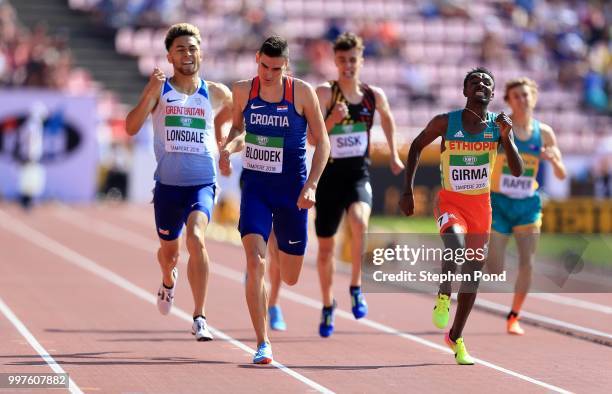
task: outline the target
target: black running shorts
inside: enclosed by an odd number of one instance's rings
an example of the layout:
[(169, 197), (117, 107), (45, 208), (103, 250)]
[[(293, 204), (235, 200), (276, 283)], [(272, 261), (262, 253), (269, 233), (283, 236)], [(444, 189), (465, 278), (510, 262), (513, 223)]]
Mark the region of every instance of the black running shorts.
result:
[(359, 202), (364, 202), (372, 207), (372, 189), (369, 180), (369, 175), (367, 171), (360, 171), (359, 173), (347, 174), (342, 175), (329, 173), (324, 173), (320, 180), (316, 193), (316, 205), (315, 229), (318, 237), (331, 237), (335, 235), (342, 217), (343, 211), (347, 211), (352, 203)]

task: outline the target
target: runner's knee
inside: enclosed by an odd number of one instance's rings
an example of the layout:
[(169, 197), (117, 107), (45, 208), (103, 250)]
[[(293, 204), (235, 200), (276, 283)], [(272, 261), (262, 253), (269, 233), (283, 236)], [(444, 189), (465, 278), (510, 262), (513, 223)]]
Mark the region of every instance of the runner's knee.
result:
[(460, 292), (467, 293), (473, 293), (477, 292), (479, 285), (480, 280), (476, 278), (475, 271), (481, 271), (483, 267), (483, 263), (479, 261), (467, 261), (462, 267), (461, 273), (466, 274), (465, 278), (462, 282), (460, 288)]
[(247, 265), (247, 271), (253, 273), (259, 273), (263, 276), (265, 269), (265, 257), (258, 251), (247, 251), (246, 255)]
[(502, 273), (504, 265), (503, 259), (503, 255), (500, 255), (500, 251), (494, 250), (489, 250), (486, 263), (486, 268), (488, 273), (494, 274), (498, 274)]
[(335, 243), (332, 237), (331, 239), (327, 240), (319, 239), (319, 243), (318, 254), (319, 255), (318, 262), (319, 265), (325, 265), (330, 264), (333, 258), (333, 255)]
[(199, 235), (196, 231), (188, 231), (186, 234), (186, 242), (187, 248), (190, 253), (194, 253), (194, 252), (205, 248), (205, 245), (203, 235)]
[(281, 272), (282, 274), (282, 279), (285, 284), (291, 286), (295, 285), (298, 281), (299, 277), (299, 271), (297, 274), (289, 273), (285, 273)]
[(530, 270), (533, 264), (534, 258), (535, 257), (531, 250), (527, 250), (519, 248), (518, 249), (518, 255), (519, 269), (528, 269)]
[(368, 227), (368, 223), (366, 219), (364, 217), (360, 216), (354, 216), (349, 219), (350, 226), (352, 231), (353, 231), (353, 235), (358, 234), (363, 234), (367, 231)]
[(368, 225), (370, 208), (363, 203), (359, 202), (351, 205), (348, 211), (347, 218), (352, 230), (363, 233), (367, 231)]
[(158, 248), (158, 259), (163, 266), (174, 267), (178, 263), (179, 255), (178, 248)]
[(464, 249), (466, 243), (465, 239), (465, 235), (462, 229), (459, 225), (452, 225), (445, 230), (441, 235), (445, 248), (456, 250), (457, 249)]
[(518, 271), (519, 269), (519, 274), (531, 274), (531, 273), (533, 269), (533, 260), (532, 256), (528, 256), (524, 258), (519, 257), (519, 264)]

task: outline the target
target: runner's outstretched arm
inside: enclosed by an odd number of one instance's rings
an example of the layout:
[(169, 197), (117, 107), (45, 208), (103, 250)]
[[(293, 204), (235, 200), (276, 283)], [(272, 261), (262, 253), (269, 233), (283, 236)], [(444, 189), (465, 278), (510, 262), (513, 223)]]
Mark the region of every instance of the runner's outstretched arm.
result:
[(301, 91), (304, 96), (304, 107), (303, 112), (309, 127), (312, 141), (315, 143), (315, 151), (313, 156), (309, 175), (301, 194), (298, 203), (298, 207), (302, 209), (309, 209), (314, 205), (315, 199), (315, 191), (319, 180), (329, 158), (330, 150), (330, 145), (318, 100), (314, 90), (309, 84), (305, 83), (296, 84), (296, 90), (299, 86)]
[(164, 74), (157, 66), (152, 73), (148, 82), (144, 89), (138, 104), (128, 114), (126, 118), (126, 132), (132, 136), (138, 133), (147, 117), (153, 110), (157, 104), (160, 94), (161, 88), (166, 78)]
[(231, 175), (230, 155), (234, 153), (242, 150), (245, 144), (244, 139), (245, 133), (243, 112), (247, 99), (247, 93), (248, 85), (245, 85), (244, 81), (240, 81), (233, 84), (232, 95), (233, 99), (232, 114), (232, 126), (224, 145), (220, 152), (219, 163), (219, 167), (222, 175), (227, 176)]
[(406, 164), (406, 172), (404, 189), (400, 201), (400, 210), (407, 216), (411, 216), (414, 212), (413, 184), (416, 171), (419, 162), (421, 151), (430, 144), (437, 138), (442, 136), (448, 125), (448, 114), (441, 114), (433, 118), (422, 132), (415, 138), (410, 147)]
[[(331, 87), (328, 82), (326, 82), (315, 89), (316, 94), (324, 121), (325, 129), (328, 134), (331, 131), (335, 124), (341, 122), (348, 113), (348, 107), (343, 103), (338, 103), (328, 112), (327, 108), (329, 107), (331, 99)], [(309, 126), (307, 137), (309, 144), (314, 146), (316, 143)]]
[(399, 175), (404, 168), (404, 165), (399, 157), (396, 141), (396, 125), (386, 96), (383, 90), (377, 87), (371, 87), (375, 94), (376, 109), (379, 113), (381, 121), (381, 125), (390, 149), (390, 166), (391, 170), (394, 175)]
[(500, 137), (501, 143), (507, 158), (508, 165), (513, 176), (518, 177), (523, 173), (523, 161), (514, 142), (514, 139), (512, 131), (512, 121), (508, 115), (502, 112), (496, 117), (495, 123), (499, 126), (501, 135)]
[(231, 120), (233, 116), (232, 99), (232, 94), (225, 84), (207, 81), (209, 87), (213, 109), (215, 111), (214, 126), (217, 145), (220, 148), (224, 146), (225, 139), (222, 128), (225, 123)]
[(326, 130), (328, 134), (338, 122), (339, 123), (346, 118), (349, 112), (347, 105), (343, 102), (337, 102), (330, 108), (332, 97), (332, 89), (329, 83), (325, 83), (316, 88), (316, 92), (321, 110), (325, 109), (325, 113), (324, 118)]
[(543, 145), (541, 157), (546, 160), (550, 161), (553, 167), (554, 174), (558, 179), (562, 180), (566, 178), (567, 172), (562, 160), (562, 156), (557, 144), (556, 138), (553, 129), (548, 125), (541, 123), (541, 133)]
[(315, 146), (315, 151), (312, 160), (311, 169), (306, 183), (316, 186), (328, 160), (330, 152), (330, 145), (318, 100), (313, 88), (309, 85), (305, 84), (303, 91), (305, 92), (304, 109), (304, 114), (309, 127), (312, 140)]

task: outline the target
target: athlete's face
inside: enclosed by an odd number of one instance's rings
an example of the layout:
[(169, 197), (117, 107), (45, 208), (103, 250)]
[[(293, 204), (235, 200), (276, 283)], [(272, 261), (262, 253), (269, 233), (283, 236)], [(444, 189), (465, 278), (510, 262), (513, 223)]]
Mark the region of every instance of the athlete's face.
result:
[(534, 94), (532, 90), (529, 86), (525, 85), (519, 85), (512, 88), (508, 91), (507, 101), (513, 113), (525, 113), (534, 109), (536, 103), (536, 99)]
[(334, 57), (336, 66), (338, 70), (338, 74), (340, 78), (344, 78), (351, 79), (358, 78), (361, 68), (363, 64), (363, 57), (362, 50), (356, 49), (358, 48), (354, 48), (346, 51), (336, 51)]
[(472, 73), (469, 77), (464, 88), (464, 96), (471, 100), (483, 103), (489, 103), (494, 96), (494, 83), (492, 79), (488, 74), (482, 73)]
[(179, 73), (186, 76), (190, 76), (198, 73), (200, 67), (201, 57), (200, 47), (196, 38), (192, 36), (180, 36), (174, 40), (169, 50), (167, 57), (168, 60), (173, 66), (175, 73)]
[(278, 84), (280, 81), (287, 68), (288, 60), (287, 58), (282, 56), (276, 57), (270, 57), (264, 54), (258, 52), (256, 55), (256, 61), (258, 65), (257, 73), (260, 79), (262, 84), (268, 86)]

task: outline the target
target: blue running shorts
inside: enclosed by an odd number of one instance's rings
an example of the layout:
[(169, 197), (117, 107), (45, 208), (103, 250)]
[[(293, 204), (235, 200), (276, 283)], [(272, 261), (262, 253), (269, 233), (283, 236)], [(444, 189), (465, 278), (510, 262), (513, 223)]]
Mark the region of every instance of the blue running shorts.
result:
[(307, 239), (308, 209), (298, 209), (297, 203), (300, 192), (304, 184), (302, 179), (283, 182), (279, 179), (274, 182), (263, 180), (243, 179), (240, 211), (239, 230), (242, 237), (251, 234), (260, 234), (267, 243), (271, 229), (273, 223), (275, 233), (278, 243), (279, 250), (291, 255), (297, 255), (301, 256), (305, 254)]
[(167, 185), (157, 182), (155, 186), (153, 199), (157, 232), (160, 238), (168, 241), (176, 239), (180, 236), (183, 225), (187, 223), (188, 216), (193, 211), (200, 211), (205, 213), (210, 223), (214, 201), (216, 187), (214, 183), (210, 184), (190, 186), (179, 186)]

